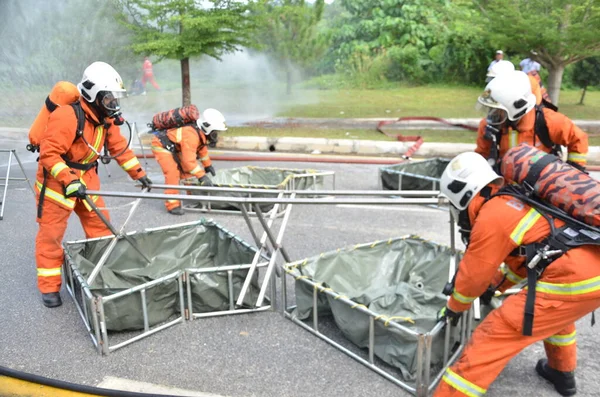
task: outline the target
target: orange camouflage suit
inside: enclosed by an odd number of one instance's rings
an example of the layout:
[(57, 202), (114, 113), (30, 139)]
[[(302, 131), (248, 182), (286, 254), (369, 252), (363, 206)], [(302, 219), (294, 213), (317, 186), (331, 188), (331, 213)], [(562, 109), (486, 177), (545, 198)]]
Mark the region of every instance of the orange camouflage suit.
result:
[[(566, 372), (574, 371), (576, 367), (576, 340), (575, 321), (600, 307), (600, 246), (585, 246), (570, 250), (547, 267), (537, 283), (532, 336), (522, 335), (526, 295), (527, 291), (523, 290), (507, 298), (499, 308), (491, 312), (476, 329), (460, 359), (446, 371), (433, 397), (452, 396), (481, 397), (510, 360), (526, 347), (543, 339), (550, 369)], [(517, 199), (509, 196), (496, 196), (487, 201), (479, 194), (473, 199), (468, 208), (472, 229), (470, 242), (457, 273), (454, 291), (448, 302), (448, 308), (458, 313), (467, 310), (475, 299), (483, 294), (490, 284), (497, 285), (501, 282), (500, 290), (504, 290), (526, 278), (526, 270), (523, 266), (523, 257), (510, 256), (515, 247), (541, 241), (550, 234), (549, 223), (536, 211)], [(554, 221), (557, 228), (564, 224), (560, 221)]]
[[(164, 147), (159, 138), (155, 136), (152, 141), (151, 147), (157, 161), (161, 167), (165, 178), (165, 183), (171, 185), (178, 185), (182, 179), (186, 179), (194, 177), (201, 178), (205, 175), (205, 168), (212, 165), (208, 152), (207, 139), (205, 134), (198, 132), (194, 126), (189, 125), (168, 130), (166, 133), (167, 138), (174, 143), (176, 153), (172, 153)], [(164, 203), (168, 211), (181, 206), (180, 200), (168, 200)], [(172, 189), (167, 189), (164, 194), (177, 194), (179, 191)], [(197, 163), (197, 159), (201, 160), (202, 166)], [(176, 156), (180, 166), (176, 163), (175, 156)]]
[[(588, 151), (588, 139), (587, 134), (574, 124), (569, 118), (562, 114), (547, 108), (542, 108), (551, 141), (557, 144), (567, 147), (568, 151), (567, 160), (583, 167), (586, 165), (586, 158)], [(503, 127), (499, 148), (499, 159), (501, 159), (509, 149), (522, 143), (526, 143), (550, 154), (552, 148), (546, 147), (534, 133), (534, 127), (536, 114), (535, 110), (531, 110), (518, 121), (517, 129)], [(480, 121), (475, 152), (480, 154), (487, 159), (490, 157), (490, 153), (492, 142), (484, 137), (487, 123), (485, 118)]]
[[(38, 209), (38, 221), (39, 227), (36, 239), (36, 259), (39, 290), (43, 293), (59, 292), (61, 285), (61, 266), (63, 262), (62, 242), (69, 217), (73, 211), (78, 215), (87, 238), (93, 238), (112, 234), (84, 200), (64, 197), (64, 189), (68, 184), (78, 179), (90, 190), (99, 190), (100, 182), (95, 166), (87, 171), (74, 168), (66, 163), (92, 164), (99, 158), (85, 143), (80, 137), (76, 139), (77, 119), (72, 106), (61, 106), (51, 113), (46, 131), (40, 145), (40, 155), (36, 181), (36, 186)], [(84, 100), (79, 99), (86, 117), (83, 135), (86, 140), (100, 153), (105, 142), (110, 154), (120, 154), (127, 146), (127, 141), (120, 133), (119, 127), (111, 123), (98, 125), (98, 120)], [(132, 150), (127, 150), (116, 159), (120, 166), (134, 179), (138, 179), (146, 175)], [(91, 196), (98, 207), (104, 207), (103, 199), (97, 196)], [(44, 183), (46, 178), (44, 197), (39, 197)], [(109, 213), (103, 212), (107, 218)]]

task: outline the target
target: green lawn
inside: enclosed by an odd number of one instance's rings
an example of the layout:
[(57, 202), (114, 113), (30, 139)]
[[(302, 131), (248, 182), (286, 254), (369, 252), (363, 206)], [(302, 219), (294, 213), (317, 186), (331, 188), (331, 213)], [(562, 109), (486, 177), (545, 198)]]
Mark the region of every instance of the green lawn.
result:
[[(356, 139), (390, 141), (394, 141), (395, 137), (389, 137), (380, 133), (374, 129), (343, 129), (296, 127), (268, 128), (252, 127), (231, 127), (222, 136), (250, 136), (273, 137), (277, 138), (284, 137), (329, 138), (327, 139)], [(406, 130), (402, 131), (388, 130), (387, 132), (391, 134), (396, 134), (401, 133), (406, 136), (422, 136), (426, 142), (467, 143), (474, 143), (476, 138), (476, 133), (466, 130)], [(589, 144), (592, 146), (600, 146), (600, 136), (589, 136)]]
[[(317, 102), (308, 104), (292, 105), (278, 114), (279, 116), (298, 117), (328, 117), (351, 118), (419, 116), (433, 116), (447, 118), (469, 118), (482, 116), (475, 108), (476, 99), (483, 89), (475, 87), (457, 87), (424, 86), (420, 87), (407, 87), (384, 90), (307, 90), (301, 91), (317, 97)], [(587, 92), (584, 106), (577, 105), (581, 94), (579, 90), (565, 90), (560, 93), (560, 111), (573, 119), (600, 119), (600, 91)]]
[[(401, 87), (390, 89), (366, 90), (368, 89), (342, 90), (296, 89), (291, 96), (285, 95), (282, 86), (247, 87), (243, 86), (206, 87), (195, 84), (192, 94), (193, 102), (201, 108), (213, 107), (222, 111), (226, 116), (239, 122), (258, 117), (265, 118), (271, 116), (294, 117), (359, 118), (392, 118), (406, 116), (434, 116), (448, 118), (480, 117), (474, 106), (481, 89), (476, 87), (444, 86)], [(43, 104), (47, 91), (41, 89), (35, 90), (18, 91), (5, 89), (0, 97), (0, 126), (19, 127), (28, 127)], [(122, 101), (125, 116), (130, 120), (145, 124), (149, 122), (154, 113), (179, 106), (181, 102), (181, 92), (177, 89), (158, 92), (149, 87), (147, 95), (130, 97)], [(587, 94), (585, 106), (576, 105), (579, 99), (580, 92), (575, 90), (561, 91), (560, 110), (573, 119), (600, 119), (600, 91), (592, 91)]]

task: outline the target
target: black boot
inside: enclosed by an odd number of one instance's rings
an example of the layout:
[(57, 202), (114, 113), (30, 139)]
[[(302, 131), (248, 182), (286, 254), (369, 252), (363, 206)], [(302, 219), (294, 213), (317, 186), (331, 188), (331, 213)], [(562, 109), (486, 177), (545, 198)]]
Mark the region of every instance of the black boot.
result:
[(50, 308), (57, 307), (62, 305), (62, 301), (59, 292), (55, 292), (51, 293), (46, 293), (42, 294), (42, 299), (45, 306)]
[(562, 372), (549, 367), (547, 359), (540, 359), (536, 366), (536, 371), (539, 375), (553, 384), (558, 393), (564, 396), (572, 396), (576, 394), (576, 385), (574, 372)]
[(167, 211), (171, 214), (176, 215), (184, 215), (184, 211), (182, 207), (180, 206), (179, 206)]

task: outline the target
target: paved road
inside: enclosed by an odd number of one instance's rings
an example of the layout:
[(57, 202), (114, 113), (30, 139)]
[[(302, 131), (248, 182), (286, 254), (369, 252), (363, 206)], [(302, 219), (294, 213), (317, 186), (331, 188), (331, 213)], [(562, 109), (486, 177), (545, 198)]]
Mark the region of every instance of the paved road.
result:
[[(40, 375), (88, 385), (97, 385), (107, 377), (116, 377), (232, 397), (251, 396), (269, 397), (326, 395), (331, 397), (376, 396), (383, 397), (408, 395), (396, 386), (274, 312), (206, 319), (176, 326), (103, 357), (97, 355), (72, 302), (63, 289), (64, 306), (51, 310), (43, 307), (36, 287), (34, 258), (35, 210), (31, 192), (20, 185), (11, 187), (4, 220), (0, 222), (0, 238), (3, 256), (0, 265), (4, 285), (0, 290), (0, 365)], [(294, 209), (284, 242), (291, 256), (297, 259), (345, 246), (412, 233), (443, 243), (449, 243), (446, 213), (428, 208), (397, 209), (305, 206)], [(557, 396), (556, 392), (534, 373), (534, 364), (543, 354), (543, 346), (537, 343), (513, 360), (489, 391), (489, 396)], [(578, 330), (579, 352), (579, 396), (597, 396), (600, 385), (598, 354), (598, 328), (591, 328), (589, 317), (580, 321)], [(264, 163), (267, 166), (335, 170), (338, 189), (377, 189), (377, 166), (360, 165)], [(129, 230), (197, 219), (198, 213), (176, 218), (165, 213), (161, 201), (143, 202)], [(112, 165), (112, 178), (102, 170), (103, 189), (134, 191), (125, 174)], [(214, 217), (220, 224), (251, 241), (241, 216), (221, 215)], [(76, 219), (72, 219), (66, 237), (70, 240), (82, 238), (83, 233)], [(124, 220), (127, 208), (112, 210), (113, 219), (117, 225)], [(150, 171), (154, 180), (160, 180), (157, 164), (152, 161)], [(217, 169), (236, 167), (244, 164), (216, 162)], [(113, 199), (108, 201), (109, 207), (117, 207), (129, 201)], [(35, 161), (26, 164), (28, 175), (34, 176)], [(23, 154), (23, 160), (34, 161), (34, 156)], [(0, 175), (4, 175), (6, 167), (0, 167)]]

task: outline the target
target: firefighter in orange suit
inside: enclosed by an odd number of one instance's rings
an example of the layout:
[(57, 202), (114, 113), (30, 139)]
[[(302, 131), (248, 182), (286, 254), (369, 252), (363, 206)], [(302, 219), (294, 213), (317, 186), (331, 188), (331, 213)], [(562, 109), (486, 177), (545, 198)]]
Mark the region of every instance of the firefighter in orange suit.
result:
[[(63, 259), (62, 241), (70, 214), (74, 211), (78, 215), (87, 238), (93, 238), (112, 234), (84, 200), (87, 189), (99, 190), (100, 182), (97, 172), (97, 161), (105, 144), (108, 150), (116, 159), (119, 164), (134, 180), (138, 180), (146, 187), (150, 187), (151, 183), (133, 152), (127, 148), (127, 141), (120, 133), (119, 125), (123, 123), (118, 98), (125, 96), (121, 78), (111, 66), (103, 62), (94, 62), (85, 70), (78, 88), (81, 93), (80, 106), (60, 106), (50, 114), (47, 127), (40, 144), (40, 155), (36, 183), (39, 228), (36, 240), (36, 256), (38, 287), (42, 294), (43, 302), (48, 308), (62, 305), (59, 292), (61, 285), (61, 267)], [(100, 207), (104, 206), (103, 199), (93, 195), (92, 200)], [(82, 135), (77, 132), (79, 119), (84, 120)]]
[[(568, 117), (545, 106), (536, 109), (537, 97), (532, 92), (532, 78), (521, 71), (512, 71), (500, 74), (487, 84), (484, 94), (478, 98), (478, 105), (487, 112), (487, 117), (481, 120), (478, 131), (476, 152), (488, 159), (492, 165), (497, 165), (505, 154), (507, 150), (522, 143), (527, 143), (549, 153), (558, 150), (558, 145), (566, 146), (568, 150), (567, 161), (572, 165), (582, 170), (585, 168), (588, 149), (588, 141), (587, 134), (574, 124)], [(535, 121), (539, 110), (542, 121), (546, 127), (541, 127), (542, 123)], [(545, 144), (542, 137), (544, 129), (548, 139)]]
[[(217, 175), (208, 153), (208, 146), (214, 146), (218, 138), (218, 131), (226, 131), (225, 118), (217, 109), (206, 109), (196, 124), (189, 125), (158, 132), (153, 138), (151, 146), (156, 159), (160, 166), (165, 177), (165, 183), (169, 185), (178, 185), (182, 179), (197, 178), (199, 186), (213, 186), (212, 181), (206, 174)], [(166, 200), (165, 205), (168, 212), (175, 215), (184, 215), (181, 200)], [(166, 189), (164, 194), (178, 194), (176, 189)], [(197, 164), (198, 158), (202, 165)]]
[[(543, 88), (539, 74), (536, 75), (532, 74), (528, 74), (532, 92), (536, 98), (536, 105), (540, 105), (542, 102), (542, 98), (546, 101), (551, 103), (550, 99), (545, 88)], [(513, 63), (509, 61), (501, 60), (496, 63), (489, 69), (485, 80), (486, 84), (493, 80), (496, 77), (501, 74), (515, 71), (515, 67)]]
[[(538, 374), (552, 383), (561, 396), (575, 395), (576, 342), (575, 321), (594, 310), (600, 306), (600, 247), (591, 245), (571, 249), (547, 266), (535, 285), (535, 300), (530, 311), (534, 316), (525, 317), (527, 289), (507, 298), (499, 308), (491, 312), (475, 330), (462, 356), (445, 373), (434, 396), (482, 396), (510, 360), (526, 347), (538, 341), (544, 341), (547, 359), (539, 359), (536, 368)], [(503, 178), (496, 174), (482, 156), (473, 152), (460, 154), (450, 162), (441, 178), (441, 191), (451, 201), (451, 210), (463, 230), (470, 230), (467, 248), (456, 275), (452, 294), (439, 316), (455, 322), (460, 313), (468, 310), (474, 300), (497, 287), (504, 289), (528, 276), (524, 260), (516, 248), (543, 241), (550, 233), (549, 222), (538, 212), (515, 197), (496, 194), (503, 183)], [(497, 271), (504, 261), (501, 271), (507, 280), (498, 282)], [(557, 228), (563, 225), (562, 221), (552, 220)]]

